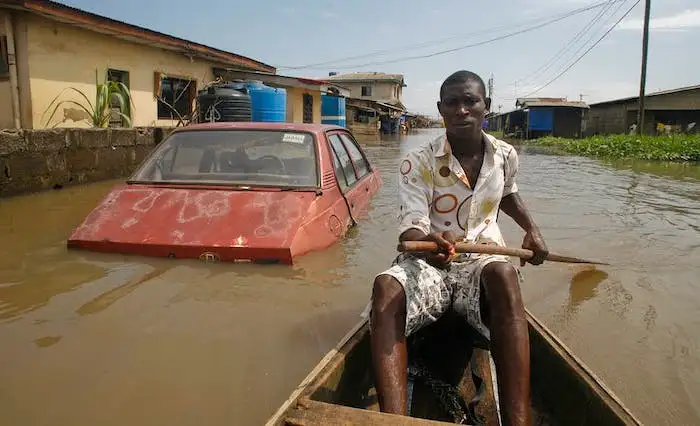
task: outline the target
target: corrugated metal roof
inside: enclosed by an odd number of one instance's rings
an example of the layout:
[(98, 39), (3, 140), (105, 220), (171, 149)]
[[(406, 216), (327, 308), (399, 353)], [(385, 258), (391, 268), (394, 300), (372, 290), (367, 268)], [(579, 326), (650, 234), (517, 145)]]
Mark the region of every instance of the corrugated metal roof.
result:
[(586, 109), (590, 107), (584, 102), (578, 101), (560, 101), (556, 102), (548, 101), (534, 101), (532, 102), (528, 102), (522, 105), (525, 107), (565, 107), (582, 108)]
[[(700, 85), (693, 85), (679, 88), (666, 90), (645, 94), (645, 99), (650, 97), (673, 94), (694, 90), (700, 89)], [(626, 102), (639, 99), (639, 95), (624, 98), (620, 98), (613, 100), (606, 101), (590, 104), (590, 106), (597, 106), (601, 105), (618, 103), (622, 102)]]
[(516, 101), (516, 107), (564, 107), (585, 108), (589, 108), (585, 102), (581, 101), (569, 101), (564, 98), (546, 98), (518, 98)]
[(262, 73), (253, 71), (242, 71), (234, 69), (213, 68), (214, 69), (214, 75), (222, 75), (231, 79), (250, 80), (256, 80), (275, 87), (298, 87), (306, 89), (316, 90), (327, 92), (329, 88), (335, 88), (341, 96), (348, 97), (350, 92), (347, 88), (343, 87), (338, 84), (321, 80), (275, 74)]
[(402, 84), (404, 83), (404, 76), (401, 74), (390, 74), (379, 72), (353, 72), (355, 73), (338, 74), (332, 75), (325, 78), (326, 80), (335, 81), (395, 81)]

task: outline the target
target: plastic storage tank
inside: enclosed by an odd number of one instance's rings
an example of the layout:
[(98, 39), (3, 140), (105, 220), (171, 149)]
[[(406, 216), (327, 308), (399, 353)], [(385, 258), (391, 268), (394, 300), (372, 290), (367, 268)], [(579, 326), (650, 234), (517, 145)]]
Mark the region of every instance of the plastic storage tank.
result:
[(267, 86), (258, 81), (251, 81), (244, 83), (250, 95), (252, 106), (252, 121), (261, 122), (286, 122), (286, 104), (287, 98), (286, 89)]
[(199, 122), (221, 122), (252, 121), (252, 107), (251, 98), (246, 87), (242, 84), (213, 85), (198, 92), (199, 114)]
[(332, 124), (344, 127), (346, 127), (346, 113), (345, 98), (340, 96), (322, 94), (321, 99), (321, 119), (323, 124)]

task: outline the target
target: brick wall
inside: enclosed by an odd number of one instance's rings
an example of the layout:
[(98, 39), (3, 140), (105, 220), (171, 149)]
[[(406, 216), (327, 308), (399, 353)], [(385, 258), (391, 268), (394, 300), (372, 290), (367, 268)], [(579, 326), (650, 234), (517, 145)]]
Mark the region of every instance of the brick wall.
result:
[(34, 130), (0, 130), (0, 197), (4, 197), (75, 184), (85, 183), (128, 176), (150, 152), (173, 128), (130, 128), (128, 129), (56, 129)]

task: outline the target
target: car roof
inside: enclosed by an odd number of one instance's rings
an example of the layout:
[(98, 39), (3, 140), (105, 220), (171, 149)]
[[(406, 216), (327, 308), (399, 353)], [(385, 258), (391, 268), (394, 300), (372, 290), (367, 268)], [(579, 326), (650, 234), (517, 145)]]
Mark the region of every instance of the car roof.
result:
[(349, 130), (341, 126), (325, 124), (305, 123), (269, 122), (215, 122), (213, 123), (202, 123), (192, 124), (185, 127), (179, 127), (174, 130), (178, 132), (197, 130), (228, 130), (283, 130), (290, 130), (303, 131), (317, 133), (333, 130)]

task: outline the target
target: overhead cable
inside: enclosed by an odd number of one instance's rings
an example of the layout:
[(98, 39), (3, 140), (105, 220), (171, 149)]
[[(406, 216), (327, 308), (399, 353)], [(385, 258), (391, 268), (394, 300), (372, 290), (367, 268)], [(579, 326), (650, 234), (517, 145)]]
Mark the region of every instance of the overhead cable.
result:
[(608, 29), (602, 36), (581, 55), (572, 63), (561, 72), (554, 77), (545, 84), (533, 91), (523, 97), (529, 97), (537, 93), (550, 85), (557, 80), (572, 68), (590, 52), (594, 48), (626, 17), (631, 13), (634, 8), (639, 4), (641, 0), (636, 0), (636, 2), (617, 20), (615, 24)]
[[(559, 15), (542, 23), (528, 27), (524, 29), (508, 33), (504, 35), (488, 39), (483, 41), (434, 52), (428, 54), (402, 57), (391, 59), (350, 65), (334, 66), (335, 69), (349, 69), (362, 67), (372, 65), (380, 65), (407, 61), (428, 58), (487, 44), (539, 29), (571, 17), (606, 5), (611, 1), (607, 0), (570, 11)], [(373, 56), (380, 54), (395, 52), (403, 50), (415, 50), (416, 47), (422, 47), (429, 44), (441, 43), (447, 40), (464, 37), (464, 35), (419, 44), (397, 49), (387, 49), (366, 54), (326, 61), (308, 65), (287, 67), (279, 66), (278, 69), (313, 69), (322, 66), (331, 65), (349, 60)], [(482, 34), (489, 31), (478, 31), (468, 34)], [(611, 0), (614, 2), (623, 2), (626, 0)], [(507, 28), (513, 28), (510, 24)]]

